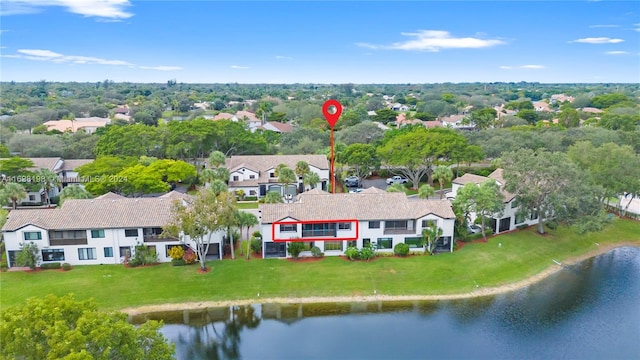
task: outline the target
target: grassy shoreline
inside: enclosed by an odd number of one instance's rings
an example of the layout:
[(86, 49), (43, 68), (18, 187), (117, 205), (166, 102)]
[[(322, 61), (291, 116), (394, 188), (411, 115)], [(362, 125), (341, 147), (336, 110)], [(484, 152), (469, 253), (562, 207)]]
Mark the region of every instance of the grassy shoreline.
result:
[(491, 238), (487, 243), (468, 244), (454, 253), (435, 256), (417, 256), (406, 258), (379, 258), (370, 262), (350, 262), (338, 257), (328, 257), (316, 262), (295, 262), (277, 259), (228, 260), (211, 262), (212, 271), (206, 274), (198, 274), (196, 266), (174, 267), (168, 264), (139, 268), (125, 268), (120, 265), (79, 266), (68, 272), (53, 270), (30, 272), (9, 272), (0, 274), (0, 310), (21, 303), (25, 298), (52, 293), (62, 295), (71, 292), (79, 299), (94, 297), (99, 307), (106, 309), (126, 309), (128, 313), (171, 306), (176, 308), (264, 302), (302, 302), (437, 299), (482, 296), (512, 290), (542, 279), (560, 268), (552, 261), (573, 262), (593, 256), (619, 246), (640, 246), (640, 222), (618, 219), (602, 232), (579, 235), (570, 228), (560, 228), (544, 236), (537, 235), (533, 228)]

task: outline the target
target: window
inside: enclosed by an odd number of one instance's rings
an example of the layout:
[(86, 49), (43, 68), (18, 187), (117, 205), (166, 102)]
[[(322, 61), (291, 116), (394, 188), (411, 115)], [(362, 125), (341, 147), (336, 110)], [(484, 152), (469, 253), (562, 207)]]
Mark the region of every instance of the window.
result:
[(104, 257), (113, 257), (113, 248), (111, 247), (105, 247), (104, 250)]
[(351, 223), (338, 223), (338, 229), (341, 230), (351, 230)]
[(372, 229), (379, 229), (380, 227), (380, 221), (369, 221), (369, 228)]
[(275, 172), (271, 172), (270, 174), (269, 172), (269, 177), (272, 178), (276, 178)]
[(357, 247), (357, 241), (353, 240), (355, 241), (348, 241), (347, 243), (347, 247)]
[(392, 249), (393, 238), (378, 238), (377, 241), (377, 249)]
[(29, 201), (34, 201), (36, 200), (35, 195), (29, 195)]
[(239, 181), (239, 176), (235, 175), (233, 177), (233, 181)]
[(120, 247), (119, 250), (120, 257), (127, 257), (131, 256), (131, 248), (129, 247)]
[(297, 232), (297, 224), (280, 224), (280, 232)]
[(105, 238), (105, 236), (104, 229), (100, 229), (98, 230), (91, 230), (91, 237), (94, 238)]
[(512, 208), (517, 208), (519, 205), (519, 203), (518, 199), (514, 199), (511, 203), (511, 208), (514, 209)]
[(411, 248), (418, 248), (422, 247), (421, 242), (422, 242), (422, 238), (420, 237), (407, 237), (404, 239), (404, 243), (410, 246), (408, 247)]
[(302, 237), (312, 237), (327, 236), (331, 236), (336, 237), (336, 223), (315, 223), (311, 224), (302, 224)]
[(249, 175), (249, 179), (255, 179), (255, 175)]
[[(143, 228), (143, 235), (146, 236), (158, 236), (162, 234), (163, 233), (163, 229), (159, 227), (155, 227), (153, 228)], [(137, 236), (137, 231), (136, 234)]]
[(385, 230), (406, 230), (407, 228), (407, 222), (406, 220), (402, 220), (396, 221), (388, 220), (386, 221), (385, 222)]
[(63, 261), (65, 260), (64, 251), (63, 249), (43, 249), (41, 252), (43, 261)]
[(249, 193), (250, 196), (256, 196), (257, 194), (255, 190), (250, 190)]
[(520, 211), (519, 210), (516, 214), (515, 219), (515, 224), (520, 224), (524, 223), (526, 219), (526, 215), (524, 212)]
[(96, 253), (96, 249), (94, 248), (79, 248), (78, 250), (78, 254), (79, 260), (94, 260), (97, 258)]
[(138, 235), (138, 229), (125, 229), (125, 237), (137, 237)]
[(41, 232), (37, 231), (38, 232), (25, 232), (23, 233), (24, 239), (25, 241), (34, 240), (42, 240), (42, 236)]
[(343, 250), (342, 245), (343, 247), (343, 241), (325, 241), (324, 245), (325, 249), (325, 251), (341, 251)]
[(364, 247), (368, 246), (371, 242), (371, 239), (369, 238), (364, 238), (363, 241), (363, 247)]
[(424, 219), (426, 220), (422, 220), (422, 228), (428, 228), (432, 226), (437, 225), (437, 221), (436, 220)]

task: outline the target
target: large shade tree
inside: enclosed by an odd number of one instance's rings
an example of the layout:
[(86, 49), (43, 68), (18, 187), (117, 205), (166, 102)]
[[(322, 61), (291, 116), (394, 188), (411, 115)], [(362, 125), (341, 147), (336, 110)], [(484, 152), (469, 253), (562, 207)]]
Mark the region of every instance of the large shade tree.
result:
[(601, 229), (606, 223), (606, 218), (600, 198), (602, 189), (592, 183), (589, 174), (577, 167), (569, 158), (567, 154), (559, 152), (552, 152), (541, 149), (536, 151), (529, 149), (521, 149), (503, 154), (501, 160), (504, 168), (505, 190), (515, 194), (522, 209), (530, 215), (539, 215), (538, 232), (544, 234), (544, 223), (550, 219), (569, 224), (577, 223), (580, 231), (589, 231)]
[(464, 213), (461, 218), (465, 218), (471, 213), (475, 213), (480, 220), (483, 239), (486, 241), (486, 222), (488, 218), (502, 210), (504, 197), (500, 191), (498, 184), (493, 179), (489, 179), (478, 185), (474, 183), (468, 183), (458, 190), (454, 202), (454, 209), (464, 209)]
[(189, 238), (195, 245), (201, 269), (205, 271), (207, 270), (205, 261), (213, 235), (217, 232), (227, 227), (228, 214), (235, 211), (235, 203), (229, 200), (231, 196), (228, 192), (224, 192), (217, 194), (209, 189), (202, 188), (191, 199), (179, 200), (175, 201), (172, 208), (173, 218), (168, 225), (164, 227), (164, 231), (171, 236), (178, 237), (184, 242)]
[(155, 360), (172, 359), (175, 351), (175, 345), (169, 343), (160, 332), (161, 322), (149, 321), (140, 326), (134, 326), (128, 322), (126, 314), (114, 311), (99, 311), (94, 300), (76, 300), (72, 294), (60, 297), (51, 294), (40, 298), (29, 298), (21, 305), (3, 310), (0, 319), (0, 357), (8, 359), (128, 359)]

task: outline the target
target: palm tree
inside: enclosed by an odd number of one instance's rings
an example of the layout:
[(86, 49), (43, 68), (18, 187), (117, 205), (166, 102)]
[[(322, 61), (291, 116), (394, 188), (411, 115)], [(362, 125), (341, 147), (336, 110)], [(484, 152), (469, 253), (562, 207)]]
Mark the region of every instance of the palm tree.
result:
[(435, 189), (433, 189), (433, 187), (428, 184), (424, 184), (419, 187), (418, 193), (418, 197), (421, 199), (427, 199), (431, 196), (435, 194)]
[(215, 171), (211, 169), (207, 168), (208, 169), (203, 169), (200, 174), (200, 177), (204, 185), (206, 186), (206, 184), (210, 184), (215, 180), (217, 179), (217, 175)]
[(13, 209), (17, 209), (17, 205), (18, 201), (27, 197), (27, 193), (24, 186), (17, 183), (9, 182), (3, 186), (3, 187), (0, 191), (0, 199), (3, 203), (10, 199)]
[(321, 181), (320, 177), (316, 172), (310, 171), (303, 176), (303, 183), (304, 185), (308, 185), (311, 189), (314, 189), (319, 182)]
[(424, 249), (433, 255), (437, 239), (443, 234), (443, 230), (434, 224), (427, 228), (423, 229), (423, 245), (425, 244), (428, 246)]
[(212, 193), (213, 192), (216, 196), (221, 194), (222, 193), (227, 191), (227, 186), (223, 181), (218, 179), (214, 179), (210, 184), (209, 189)]
[(387, 192), (402, 192), (406, 194), (407, 190), (406, 186), (403, 184), (399, 183), (395, 183), (393, 184), (388, 186), (386, 189)]
[(60, 205), (67, 199), (91, 199), (92, 197), (91, 193), (90, 193), (79, 185), (71, 185), (64, 188), (60, 194), (60, 199), (59, 203)]
[(46, 203), (48, 205), (50, 205), (50, 192), (52, 187), (56, 187), (60, 185), (60, 180), (57, 174), (48, 169), (43, 168), (36, 172), (36, 176), (39, 178), (39, 182), (43, 183), (43, 187), (45, 191)]
[(432, 177), (438, 181), (440, 186), (440, 198), (442, 199), (444, 196), (443, 189), (444, 183), (452, 180), (453, 178), (453, 174), (452, 170), (448, 167), (443, 165), (440, 165), (435, 168), (433, 172)]
[(250, 257), (250, 242), (249, 232), (251, 227), (258, 224), (258, 218), (253, 214), (248, 212), (242, 211), (239, 214), (239, 225), (242, 229), (242, 227), (246, 227), (247, 233), (247, 241), (246, 239), (247, 244), (246, 255), (248, 260)]
[(283, 164), (278, 165), (277, 169), (278, 182), (279, 182), (285, 185), (284, 195), (286, 196), (288, 191), (288, 185), (296, 182), (296, 175), (293, 170), (292, 170), (285, 165)]
[(269, 191), (264, 197), (264, 203), (270, 204), (279, 203), (283, 203), (282, 196), (282, 195), (275, 191)]
[(209, 164), (212, 168), (217, 168), (223, 166), (226, 158), (223, 152), (217, 150), (212, 152), (209, 156), (208, 160)]
[(295, 173), (299, 178), (303, 178), (305, 174), (306, 174), (311, 171), (310, 170), (309, 164), (305, 161), (301, 160), (296, 163), (295, 169)]

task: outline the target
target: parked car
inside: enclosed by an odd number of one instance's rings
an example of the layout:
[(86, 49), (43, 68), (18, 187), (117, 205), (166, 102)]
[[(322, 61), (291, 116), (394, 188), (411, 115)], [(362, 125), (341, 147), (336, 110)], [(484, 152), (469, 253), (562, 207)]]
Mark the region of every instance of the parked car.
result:
[(350, 187), (359, 187), (360, 185), (360, 181), (359, 177), (355, 176), (350, 176), (346, 178), (344, 182), (345, 186)]
[(348, 191), (350, 192), (348, 193), (359, 193), (363, 191), (363, 189), (361, 188), (357, 188), (353, 190)]
[(472, 224), (474, 225), (469, 225), (468, 228), (469, 233), (472, 234), (480, 233), (482, 230), (480, 226), (478, 225)]
[(400, 176), (394, 176), (391, 178), (386, 179), (386, 184), (388, 185), (396, 183), (404, 184), (409, 182), (409, 180)]

